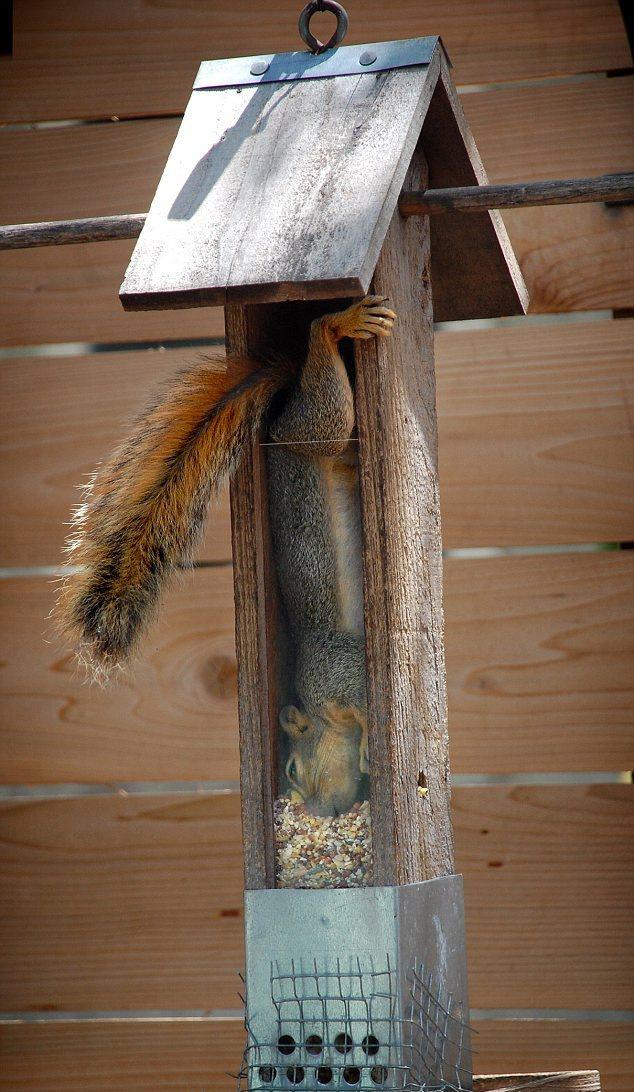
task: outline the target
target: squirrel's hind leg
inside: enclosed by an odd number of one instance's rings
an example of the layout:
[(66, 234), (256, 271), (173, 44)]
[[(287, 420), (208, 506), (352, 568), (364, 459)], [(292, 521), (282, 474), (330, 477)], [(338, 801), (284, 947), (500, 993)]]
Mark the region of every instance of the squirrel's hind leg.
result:
[(291, 392), (282, 411), (270, 426), (270, 437), (275, 442), (293, 445), (304, 455), (338, 455), (343, 451), (350, 438), (354, 425), (354, 399), (345, 366), (337, 345), (342, 338), (367, 339), (376, 336), (389, 336), (396, 317), (396, 313), (385, 306), (385, 297), (367, 296), (342, 311), (327, 314), (311, 322), (308, 352), (298, 380)]

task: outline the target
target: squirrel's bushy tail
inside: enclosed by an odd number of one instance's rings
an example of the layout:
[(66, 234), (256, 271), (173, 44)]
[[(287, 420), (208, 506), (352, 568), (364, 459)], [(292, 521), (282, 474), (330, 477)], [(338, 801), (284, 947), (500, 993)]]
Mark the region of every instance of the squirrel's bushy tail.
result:
[(282, 361), (262, 366), (250, 360), (221, 359), (193, 368), (178, 375), (163, 397), (152, 405), (137, 420), (129, 437), (95, 474), (74, 517), (74, 533), (69, 542), (69, 563), (78, 569), (65, 580), (56, 609), (58, 627), (73, 640), (79, 656), (98, 678), (127, 660), (157, 604), (166, 581), (173, 570), (189, 560), (203, 525), (209, 501), (238, 463), (247, 444), (255, 438), (273, 397), (291, 381), (291, 364)]

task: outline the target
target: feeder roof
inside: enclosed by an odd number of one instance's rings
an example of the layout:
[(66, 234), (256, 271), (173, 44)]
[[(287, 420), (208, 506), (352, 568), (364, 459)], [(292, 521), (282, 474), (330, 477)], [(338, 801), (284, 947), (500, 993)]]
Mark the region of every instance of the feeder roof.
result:
[[(202, 63), (178, 134), (119, 293), (127, 311), (207, 305), (356, 296), (366, 293), (412, 157), (419, 141), (429, 166), (429, 188), (485, 184), (487, 178), (454, 88), (442, 44), (437, 37), (341, 48), (319, 55), (292, 53)], [(498, 212), (440, 214), (431, 218), (434, 310), (437, 321), (524, 313), (526, 301), (524, 284)]]

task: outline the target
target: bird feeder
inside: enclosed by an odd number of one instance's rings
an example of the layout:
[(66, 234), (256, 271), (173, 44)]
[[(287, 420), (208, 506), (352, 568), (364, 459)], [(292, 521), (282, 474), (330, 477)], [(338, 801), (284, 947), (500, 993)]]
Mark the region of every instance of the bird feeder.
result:
[(349, 887), (338, 887), (327, 862), (297, 879), (295, 887), (280, 886), (284, 840), (276, 826), (289, 741), (278, 725), (292, 682), (292, 655), (276, 584), (267, 505), (266, 438), (256, 444), (235, 474), (231, 486), (246, 903), (247, 1046), (243, 1082), (250, 1090), (288, 1088), (471, 1088), (462, 880), (455, 875), (451, 834), (433, 336), (433, 322), (523, 314), (527, 295), (502, 222), (495, 212), (404, 218), (398, 197), (414, 189), (485, 184), (485, 173), (452, 83), (448, 59), (437, 36), (343, 47), (335, 41), (323, 47), (312, 38), (303, 15), (309, 51), (203, 62), (177, 137), (120, 291), (126, 310), (225, 305), (227, 349), (262, 356), (270, 352), (302, 353), (311, 319), (369, 293), (387, 298), (399, 317), (391, 339), (356, 341), (349, 346), (349, 367), (354, 371), (361, 511), (369, 767), (354, 808), (357, 817), (369, 810), (372, 836)]

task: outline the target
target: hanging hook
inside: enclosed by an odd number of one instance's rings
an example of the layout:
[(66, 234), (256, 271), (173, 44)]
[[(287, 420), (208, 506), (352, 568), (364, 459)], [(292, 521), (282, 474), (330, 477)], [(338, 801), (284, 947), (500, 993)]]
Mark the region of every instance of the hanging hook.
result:
[[(313, 54), (320, 54), (329, 49), (334, 48), (340, 44), (348, 30), (348, 16), (346, 10), (335, 0), (310, 0), (300, 13), (298, 24), (300, 36)], [(309, 25), (312, 17), (316, 12), (329, 11), (336, 16), (337, 24), (334, 32), (329, 40), (324, 44), (310, 32)]]

